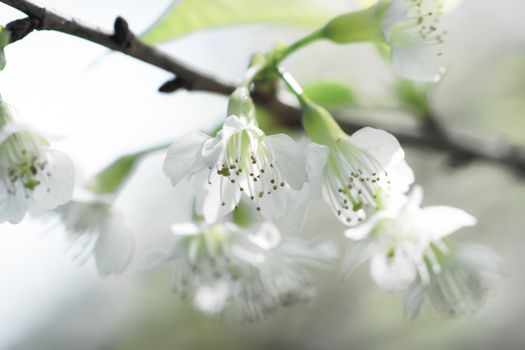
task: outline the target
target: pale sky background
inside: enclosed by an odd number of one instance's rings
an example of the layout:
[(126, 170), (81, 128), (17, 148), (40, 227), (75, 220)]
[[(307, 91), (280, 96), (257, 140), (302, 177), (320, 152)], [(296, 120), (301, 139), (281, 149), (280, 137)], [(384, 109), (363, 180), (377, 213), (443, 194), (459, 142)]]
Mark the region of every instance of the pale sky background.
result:
[[(108, 54), (94, 66), (89, 66), (108, 51), (89, 42), (61, 34), (38, 32), (7, 48), (7, 67), (0, 75), (0, 94), (14, 106), (23, 120), (46, 132), (66, 136), (56, 147), (74, 156), (79, 180), (88, 177), (119, 155), (170, 140), (191, 130), (212, 128), (223, 118), (226, 100), (222, 97), (199, 93), (158, 94), (156, 88), (171, 76), (165, 72), (120, 54)], [(64, 238), (57, 234), (43, 234), (47, 227), (40, 222), (29, 219), (16, 226), (6, 224), (0, 225), (0, 350), (47, 320), (49, 315), (88, 289), (97, 301), (96, 308), (111, 307), (114, 313), (92, 324), (93, 329), (114, 327), (129, 312), (123, 295), (128, 279), (134, 279), (132, 271), (127, 278), (100, 279), (91, 260), (79, 268), (65, 252)], [(457, 16), (450, 19), (450, 23), (461, 30), (461, 35), (450, 37), (452, 71), (437, 91), (441, 109), (451, 123), (466, 125), (475, 113), (467, 114), (465, 103), (480, 96), (475, 79), (488, 79), (471, 68), (473, 56), (478, 59), (477, 67), (492, 67), (502, 53), (525, 48), (525, 32), (518, 0), (503, 0), (496, 6), (489, 0), (467, 0)], [(116, 206), (129, 216), (129, 225), (135, 229), (138, 246), (142, 249), (164, 234), (170, 222), (188, 217), (188, 211), (183, 204), (187, 194), (183, 189), (167, 190), (169, 184), (160, 172), (162, 154), (145, 161)], [(228, 29), (213, 33), (197, 34), (162, 47), (179, 58), (234, 79), (240, 78), (250, 53), (255, 49), (265, 49), (275, 42), (297, 36), (297, 32), (266, 31), (264, 36), (258, 25), (244, 31), (244, 40), (231, 40), (239, 33)], [(47, 0), (39, 3), (110, 30), (115, 17), (122, 14), (135, 32), (142, 32), (166, 7), (170, 0)], [(386, 84), (392, 81), (389, 73), (369, 51), (363, 50), (353, 62), (340, 58), (332, 64), (319, 64), (294, 58), (288, 63), (305, 80), (327, 75), (338, 76), (337, 68), (349, 68), (342, 74), (358, 82), (367, 92), (377, 89), (378, 82)], [(306, 51), (303, 57), (316, 53), (320, 62), (329, 62), (335, 53), (343, 52), (322, 44)], [(4, 24), (21, 16), (4, 5), (0, 5), (0, 23)], [(513, 130), (498, 130), (493, 130), (503, 136), (518, 137)], [(494, 43), (489, 46), (480, 41), (480, 31)], [(466, 76), (473, 81), (471, 89), (461, 88)], [(368, 65), (374, 65), (374, 79), (369, 79)], [(455, 98), (448, 97), (446, 91), (456, 91)], [(487, 121), (485, 132), (490, 129), (492, 121)]]

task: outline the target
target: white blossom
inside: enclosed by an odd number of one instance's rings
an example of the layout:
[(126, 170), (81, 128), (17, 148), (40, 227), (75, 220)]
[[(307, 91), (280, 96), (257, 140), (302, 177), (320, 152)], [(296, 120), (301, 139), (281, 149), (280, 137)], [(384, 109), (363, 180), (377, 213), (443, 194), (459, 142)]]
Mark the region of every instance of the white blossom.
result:
[(322, 182), (323, 196), (342, 223), (352, 226), (363, 222), (369, 215), (381, 209), (386, 198), (405, 193), (414, 179), (414, 174), (404, 159), (404, 152), (396, 138), (390, 134), (382, 130), (366, 127), (349, 136), (345, 134), (341, 137), (337, 138), (329, 148), (328, 158), (322, 174)]
[(289, 136), (282, 134), (267, 136), (258, 127), (255, 121), (250, 121), (245, 118), (232, 115), (225, 120), (223, 127), (214, 138), (202, 133), (195, 133), (184, 136), (174, 142), (168, 151), (164, 166), (164, 172), (171, 179), (171, 183), (175, 186), (185, 177), (191, 177), (196, 197), (196, 207), (197, 213), (204, 216), (206, 222), (212, 223), (234, 210), (242, 196), (249, 198), (256, 208), (264, 217), (274, 219), (282, 217), (286, 212), (287, 194), (291, 191), (301, 189), (306, 180), (306, 173), (302, 151), (298, 144)]
[(74, 166), (72, 161), (66, 154), (49, 148), (49, 142), (43, 135), (32, 128), (15, 120), (12, 111), (0, 98), (0, 222), (19, 223), (23, 218), (29, 209), (52, 209), (71, 200), (74, 186)]
[(176, 292), (191, 299), (196, 307), (204, 312), (212, 314), (222, 312), (229, 305), (243, 319), (254, 320), (259, 319), (281, 306), (292, 305), (309, 301), (313, 295), (310, 277), (305, 267), (311, 265), (329, 265), (335, 256), (335, 247), (327, 242), (305, 242), (298, 239), (283, 239), (274, 225), (268, 222), (245, 228), (227, 222), (212, 225), (187, 223), (173, 225), (175, 240), (171, 249), (153, 251), (143, 261), (142, 270), (150, 270), (166, 260), (172, 260), (174, 268), (173, 287)]
[(85, 200), (73, 200), (55, 210), (66, 233), (68, 240), (73, 252), (73, 256), (82, 263), (93, 255), (99, 275), (109, 275), (123, 272), (131, 258), (133, 251), (133, 244), (131, 235), (120, 216), (113, 208), (109, 199), (99, 196)]
[(484, 302), (491, 287), (489, 277), (506, 275), (506, 269), (500, 257), (486, 247), (471, 245), (464, 245), (449, 255), (443, 264), (441, 271), (437, 273), (430, 269), (431, 277), (429, 283), (423, 283), (418, 277), (405, 293), (404, 298), (405, 315), (412, 320), (419, 315), (424, 302), (428, 300), (435, 310), (443, 316), (448, 317), (454, 317), (474, 314)]
[(439, 256), (448, 254), (449, 249), (442, 239), (464, 227), (475, 225), (476, 219), (462, 210), (446, 206), (432, 206), (420, 209), (422, 198), (422, 189), (416, 186), (409, 197), (398, 197), (386, 205), (385, 209), (374, 216), (366, 223), (358, 227), (349, 229), (345, 232), (346, 236), (359, 242), (350, 247), (343, 265), (343, 274), (348, 275), (361, 263), (370, 259), (370, 272), (373, 279), (380, 288), (389, 291), (397, 291), (405, 289), (418, 278), (422, 284), (429, 284), (431, 274), (439, 274), (441, 267)]
[(435, 82), (439, 80), (445, 71), (441, 58), (442, 53), (440, 49), (443, 43), (446, 31), (439, 29), (440, 18), (445, 10), (450, 5), (450, 1), (438, 0), (392, 0), (382, 20), (382, 25), (385, 38), (391, 47), (392, 61), (394, 68), (398, 74), (405, 78), (423, 82)]

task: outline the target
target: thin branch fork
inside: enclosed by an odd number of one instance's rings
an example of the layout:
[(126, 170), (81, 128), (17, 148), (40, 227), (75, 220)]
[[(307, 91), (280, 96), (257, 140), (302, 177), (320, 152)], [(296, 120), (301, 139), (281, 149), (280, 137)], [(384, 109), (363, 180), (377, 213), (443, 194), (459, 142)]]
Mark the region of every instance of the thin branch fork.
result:
[[(34, 30), (51, 30), (75, 36), (96, 43), (114, 51), (120, 52), (173, 74), (176, 77), (162, 85), (159, 90), (163, 92), (172, 92), (181, 88), (229, 95), (235, 88), (235, 84), (201, 71), (177, 60), (156, 48), (145, 44), (130, 31), (127, 23), (121, 16), (116, 19), (113, 33), (108, 33), (81, 23), (74, 19), (68, 19), (26, 0), (0, 0), (0, 2), (17, 9), (29, 17), (8, 23), (7, 27), (11, 32), (11, 41), (20, 40)], [(476, 159), (494, 162), (518, 171), (521, 175), (525, 175), (525, 149), (500, 142), (496, 143), (478, 138), (453, 136), (440, 127), (432, 116), (428, 116), (427, 123), (417, 130), (395, 130), (381, 127), (396, 136), (402, 144), (414, 147), (445, 152), (450, 155), (451, 165), (462, 165)], [(301, 126), (301, 110), (280, 100), (275, 94), (260, 96), (255, 89), (254, 94), (255, 102), (275, 115), (283, 125), (296, 128)], [(352, 132), (365, 126), (355, 122), (339, 119), (337, 119), (345, 131)]]

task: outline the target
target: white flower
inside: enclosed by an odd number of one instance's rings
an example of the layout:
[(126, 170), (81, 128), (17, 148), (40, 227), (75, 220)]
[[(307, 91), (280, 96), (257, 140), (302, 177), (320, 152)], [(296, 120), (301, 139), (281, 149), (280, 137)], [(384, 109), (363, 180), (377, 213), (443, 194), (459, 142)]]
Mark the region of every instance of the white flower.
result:
[(398, 74), (405, 78), (423, 82), (435, 82), (440, 79), (445, 70), (440, 58), (441, 54), (439, 47), (443, 42), (446, 32), (438, 28), (440, 18), (448, 5), (449, 1), (439, 0), (393, 0), (382, 20), (382, 24), (384, 35), (392, 50), (392, 63)]
[(377, 129), (366, 127), (356, 132), (351, 136), (345, 135), (338, 138), (329, 147), (330, 151), (322, 176), (324, 198), (328, 202), (339, 219), (346, 225), (357, 225), (366, 219), (370, 214), (382, 208), (384, 200), (390, 196), (394, 196), (405, 193), (414, 179), (413, 173), (404, 159), (404, 152), (396, 138), (387, 132)]
[(60, 221), (66, 232), (69, 241), (74, 250), (74, 257), (82, 263), (93, 255), (97, 269), (100, 275), (109, 275), (123, 272), (132, 256), (133, 250), (133, 245), (130, 232), (125, 226), (120, 217), (113, 209), (110, 202), (101, 197), (97, 197), (86, 201), (73, 200), (66, 204), (57, 208), (54, 212), (59, 216)]
[(74, 166), (72, 161), (68, 156), (61, 152), (49, 149), (49, 142), (40, 134), (31, 128), (14, 120), (12, 113), (9, 108), (0, 98), (0, 222), (17, 223), (21, 221), (29, 209), (39, 208), (44, 209), (52, 209), (71, 200), (74, 186)]
[(260, 130), (254, 121), (249, 121), (245, 118), (231, 115), (226, 120), (221, 131), (214, 138), (201, 133), (195, 133), (184, 136), (173, 143), (168, 151), (163, 170), (175, 187), (186, 176), (191, 177), (196, 195), (196, 209), (199, 214), (204, 216), (206, 222), (212, 223), (234, 210), (243, 195), (250, 199), (265, 218), (280, 218), (286, 213), (287, 193), (291, 190), (300, 190), (306, 180), (304, 157), (298, 144), (289, 136), (282, 134), (267, 136)]
[(476, 219), (467, 213), (459, 209), (445, 206), (435, 206), (420, 208), (422, 197), (422, 191), (420, 187), (416, 187), (408, 198), (398, 197), (393, 201), (387, 204), (385, 210), (377, 214), (364, 224), (355, 228), (348, 229), (345, 233), (347, 237), (360, 241), (350, 247), (343, 265), (343, 273), (348, 275), (361, 263), (369, 259), (371, 276), (379, 287), (388, 291), (396, 291), (406, 289), (416, 278), (420, 279), (422, 284), (429, 284), (431, 274), (439, 274), (441, 268), (439, 256), (448, 254), (448, 248), (441, 240), (463, 227), (475, 225)]
[(324, 242), (305, 242), (294, 239), (283, 240), (274, 225), (267, 222), (256, 226), (242, 228), (230, 223), (221, 223), (213, 225), (175, 224), (172, 228), (176, 238), (171, 250), (160, 250), (150, 253), (143, 261), (142, 270), (150, 270), (166, 260), (173, 260), (175, 269), (173, 277), (173, 288), (177, 293), (191, 298), (195, 306), (204, 312), (213, 313), (221, 312), (229, 305), (244, 319), (254, 320), (259, 319), (280, 306), (285, 306), (309, 301), (313, 293), (309, 275), (304, 268), (305, 265), (325, 265), (330, 263), (335, 256), (335, 249), (331, 244)]
[(490, 289), (489, 274), (498, 275), (506, 275), (506, 269), (500, 257), (486, 247), (481, 246), (465, 245), (449, 255), (443, 265), (442, 271), (438, 273), (431, 271), (430, 283), (425, 284), (418, 278), (405, 293), (404, 302), (405, 313), (410, 320), (417, 317), (425, 300), (429, 301), (435, 310), (445, 317), (454, 317), (464, 315), (471, 315), (476, 312), (484, 301)]

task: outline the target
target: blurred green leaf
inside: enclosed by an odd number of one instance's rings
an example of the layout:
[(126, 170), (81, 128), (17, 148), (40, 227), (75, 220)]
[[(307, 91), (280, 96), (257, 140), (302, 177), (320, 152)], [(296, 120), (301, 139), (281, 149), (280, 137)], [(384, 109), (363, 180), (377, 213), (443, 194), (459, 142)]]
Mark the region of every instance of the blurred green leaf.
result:
[(109, 165), (100, 172), (87, 184), (87, 188), (97, 194), (108, 194), (113, 193), (120, 188), (121, 185), (134, 169), (137, 162), (140, 158), (140, 154), (133, 155), (128, 155), (119, 158)]
[(144, 41), (148, 43), (156, 43), (165, 42), (195, 31), (233, 25), (261, 23), (266, 23), (313, 28), (320, 26), (336, 13), (321, 0), (184, 0), (176, 1), (166, 12), (143, 36)]
[(348, 85), (342, 82), (336, 81), (317, 81), (319, 82), (314, 82), (303, 85), (303, 89), (306, 96), (307, 96), (316, 103), (326, 108), (340, 108), (350, 106), (356, 103), (356, 95)]
[(401, 80), (395, 86), (395, 90), (396, 95), (402, 104), (412, 110), (413, 113), (420, 117), (426, 117), (429, 113), (429, 109), (427, 89), (426, 85), (407, 80)]
[(138, 152), (122, 156), (114, 161), (98, 173), (86, 185), (87, 188), (97, 194), (110, 194), (116, 192), (122, 185), (127, 178), (131, 175), (139, 161), (144, 157), (152, 153), (168, 148), (170, 144), (166, 143), (167, 144), (161, 144), (142, 150)]

